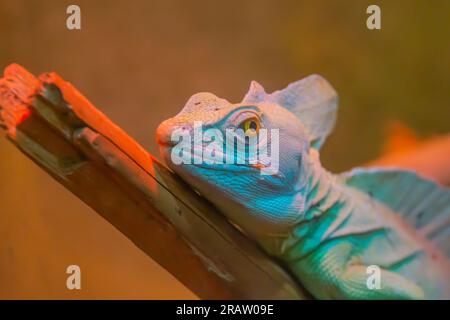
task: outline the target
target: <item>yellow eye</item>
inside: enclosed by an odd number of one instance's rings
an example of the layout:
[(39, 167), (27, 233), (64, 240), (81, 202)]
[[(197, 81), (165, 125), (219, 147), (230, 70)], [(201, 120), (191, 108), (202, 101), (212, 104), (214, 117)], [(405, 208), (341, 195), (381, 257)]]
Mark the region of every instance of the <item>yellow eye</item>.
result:
[(260, 124), (259, 119), (255, 118), (251, 118), (242, 122), (239, 127), (240, 128), (241, 128), (246, 134), (248, 130), (252, 130), (253, 131), (248, 133), (253, 133), (257, 134), (258, 133), (260, 128)]

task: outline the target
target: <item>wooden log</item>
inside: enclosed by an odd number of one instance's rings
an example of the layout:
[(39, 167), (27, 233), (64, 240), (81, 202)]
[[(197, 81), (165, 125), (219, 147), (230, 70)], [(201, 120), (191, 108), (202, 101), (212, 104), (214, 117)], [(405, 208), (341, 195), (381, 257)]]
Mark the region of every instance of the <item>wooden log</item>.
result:
[(211, 205), (147, 152), (135, 141), (98, 110), (71, 85), (54, 73), (41, 75), (38, 79), (17, 64), (6, 68), (4, 76), (0, 81), (0, 125), (6, 130), (8, 138), (24, 153), (59, 182), (112, 224), (148, 255), (166, 269), (202, 299), (301, 299), (309, 297), (292, 276), (221, 216)]

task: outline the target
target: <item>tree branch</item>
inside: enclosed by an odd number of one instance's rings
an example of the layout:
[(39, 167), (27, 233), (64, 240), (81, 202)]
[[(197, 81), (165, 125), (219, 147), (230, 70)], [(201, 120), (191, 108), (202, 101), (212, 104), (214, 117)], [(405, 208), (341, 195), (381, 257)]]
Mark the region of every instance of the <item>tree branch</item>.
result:
[(202, 299), (301, 299), (307, 296), (294, 279), (282, 268), (222, 217), (211, 205), (148, 153), (134, 140), (98, 110), (71, 85), (54, 73), (41, 75), (38, 79), (18, 65), (11, 65), (5, 69), (4, 77), (0, 81), (0, 125), (6, 130), (8, 138), (24, 153), (59, 182), (112, 224), (142, 250), (166, 269)]

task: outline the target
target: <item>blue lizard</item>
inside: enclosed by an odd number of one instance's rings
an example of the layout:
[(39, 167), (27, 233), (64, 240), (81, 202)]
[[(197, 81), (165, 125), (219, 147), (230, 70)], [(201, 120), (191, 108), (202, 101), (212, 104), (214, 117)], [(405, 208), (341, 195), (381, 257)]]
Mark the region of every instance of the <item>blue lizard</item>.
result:
[[(319, 149), (332, 130), (336, 119), (338, 100), (336, 92), (326, 80), (316, 74), (291, 84), (285, 89), (267, 94), (259, 83), (253, 82), (242, 102), (234, 104), (209, 93), (200, 93), (192, 96), (179, 114), (161, 123), (157, 130), (157, 137), (162, 155), (167, 165), (210, 201), (230, 220), (271, 255), (280, 259), (315, 297), (325, 299), (450, 299), (450, 190), (409, 171), (397, 169), (366, 169), (358, 168), (346, 173), (335, 175), (324, 169), (319, 161)], [(259, 165), (239, 165), (216, 163), (174, 164), (171, 157), (175, 144), (171, 134), (180, 128), (192, 133), (194, 121), (201, 121), (204, 127), (217, 129), (223, 132), (230, 128), (241, 128), (256, 133), (262, 128), (279, 129), (279, 172), (262, 176)], [(374, 288), (368, 285), (368, 266), (379, 267), (380, 287)], [(270, 138), (258, 143), (271, 144)]]

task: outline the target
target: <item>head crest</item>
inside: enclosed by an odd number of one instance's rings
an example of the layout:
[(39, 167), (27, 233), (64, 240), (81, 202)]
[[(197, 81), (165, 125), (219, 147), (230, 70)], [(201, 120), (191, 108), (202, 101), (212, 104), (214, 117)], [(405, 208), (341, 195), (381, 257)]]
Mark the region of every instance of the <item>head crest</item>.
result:
[(318, 149), (322, 145), (326, 138), (331, 132), (335, 124), (338, 102), (338, 97), (336, 92), (330, 84), (322, 77), (318, 75), (312, 75), (291, 84), (283, 90), (276, 91), (270, 94), (266, 93), (261, 85), (255, 81), (252, 81), (248, 92), (243, 99), (242, 103), (274, 103), (284, 107), (297, 116), (308, 131), (310, 139), (311, 145)]

